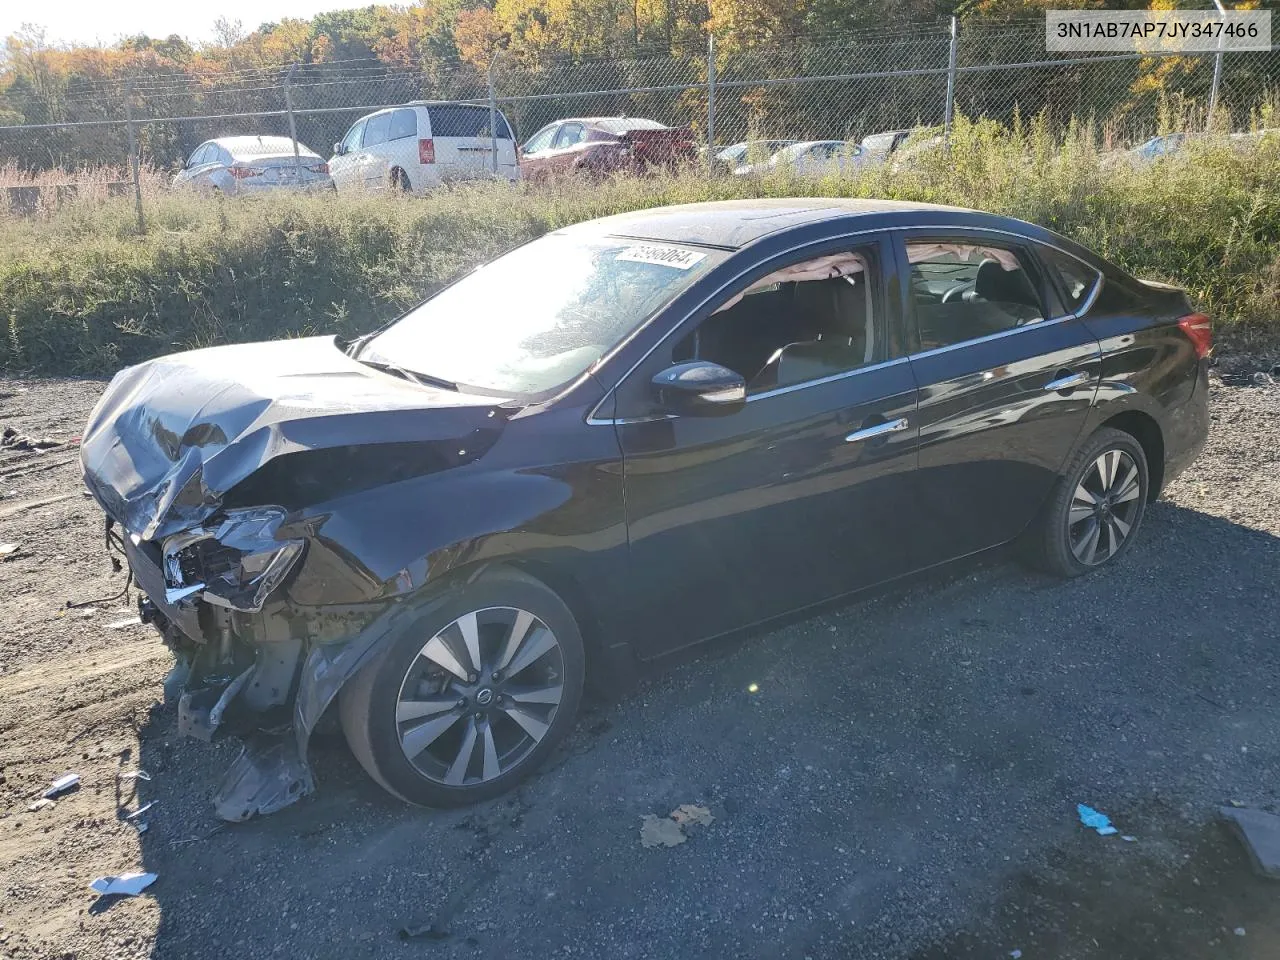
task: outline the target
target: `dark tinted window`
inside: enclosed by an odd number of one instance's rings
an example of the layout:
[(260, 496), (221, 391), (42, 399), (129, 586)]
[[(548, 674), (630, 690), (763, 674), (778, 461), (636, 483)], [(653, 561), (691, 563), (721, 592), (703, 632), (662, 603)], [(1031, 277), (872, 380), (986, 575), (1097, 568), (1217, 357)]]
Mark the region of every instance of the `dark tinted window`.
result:
[[(432, 137), (490, 138), (490, 111), (487, 107), (464, 105), (436, 105), (429, 108)], [(498, 139), (513, 139), (510, 129), (501, 113), (495, 112)]]
[(363, 143), (365, 147), (374, 146), (386, 142), (389, 132), (392, 113), (382, 113), (369, 118), (364, 134)]
[(1075, 258), (1053, 248), (1041, 247), (1039, 253), (1051, 277), (1056, 281), (1068, 313), (1075, 313), (1084, 307), (1099, 279), (1098, 272)]
[(1007, 247), (964, 239), (939, 239), (907, 242), (906, 248), (910, 265), (910, 286), (922, 351), (976, 339), (1044, 319), (1044, 313), (1032, 276), (1016, 251)]
[(415, 137), (417, 133), (417, 118), (416, 111), (411, 109), (395, 110), (391, 116), (390, 130), (388, 136), (388, 140), (396, 140), (406, 138)]

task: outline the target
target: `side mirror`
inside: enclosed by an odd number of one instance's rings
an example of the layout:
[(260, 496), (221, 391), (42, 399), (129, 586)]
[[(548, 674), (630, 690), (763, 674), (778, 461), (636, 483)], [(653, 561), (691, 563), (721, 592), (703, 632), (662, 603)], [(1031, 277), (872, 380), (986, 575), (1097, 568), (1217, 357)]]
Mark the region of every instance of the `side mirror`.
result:
[(746, 383), (742, 375), (720, 365), (707, 361), (694, 361), (674, 365), (658, 373), (650, 383), (654, 398), (666, 411), (683, 416), (720, 416), (733, 414), (742, 409), (746, 401)]
[(345, 145), (341, 142), (336, 142), (333, 146), (333, 154), (337, 156), (343, 155), (345, 151)]

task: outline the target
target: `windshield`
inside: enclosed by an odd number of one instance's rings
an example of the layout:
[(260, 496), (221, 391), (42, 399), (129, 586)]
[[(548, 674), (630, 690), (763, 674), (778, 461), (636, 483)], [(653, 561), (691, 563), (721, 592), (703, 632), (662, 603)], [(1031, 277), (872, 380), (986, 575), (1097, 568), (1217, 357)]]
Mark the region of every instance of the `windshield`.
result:
[(456, 384), (461, 388), (507, 396), (543, 394), (577, 377), (704, 272), (725, 257), (723, 253), (689, 246), (571, 233), (554, 233), (510, 252), (455, 283), (370, 340), (358, 355), (361, 360), (388, 362), (412, 372)]

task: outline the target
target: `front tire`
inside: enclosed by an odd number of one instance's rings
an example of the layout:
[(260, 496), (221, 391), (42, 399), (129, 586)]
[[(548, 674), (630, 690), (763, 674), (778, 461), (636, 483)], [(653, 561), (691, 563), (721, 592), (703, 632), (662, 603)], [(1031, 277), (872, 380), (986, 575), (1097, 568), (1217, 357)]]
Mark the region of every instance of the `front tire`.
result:
[(585, 668), (583, 642), (574, 617), (560, 598), (542, 583), (515, 570), (494, 569), (433, 605), (399, 631), (387, 648), (344, 687), (340, 695), (340, 720), (354, 755), (372, 778), (398, 798), (435, 808), (465, 805), (501, 795), (532, 773), (571, 729), (582, 696)]
[(1115, 560), (1132, 546), (1144, 517), (1149, 493), (1149, 471), (1144, 449), (1132, 435), (1116, 429), (1102, 427), (1072, 457), (1043, 512), (1031, 543), (1033, 559), (1040, 568), (1062, 577), (1077, 577)]

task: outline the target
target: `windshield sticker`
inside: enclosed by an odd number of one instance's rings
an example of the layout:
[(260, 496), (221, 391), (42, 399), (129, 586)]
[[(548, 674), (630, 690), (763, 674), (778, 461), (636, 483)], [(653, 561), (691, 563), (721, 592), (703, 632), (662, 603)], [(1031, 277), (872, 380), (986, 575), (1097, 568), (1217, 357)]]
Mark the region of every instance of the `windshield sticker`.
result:
[(667, 266), (682, 270), (688, 270), (704, 259), (706, 254), (673, 246), (653, 244), (642, 244), (629, 247), (617, 255), (617, 260), (644, 263)]

